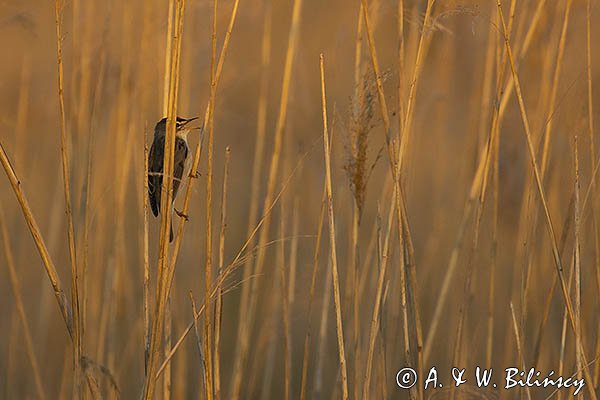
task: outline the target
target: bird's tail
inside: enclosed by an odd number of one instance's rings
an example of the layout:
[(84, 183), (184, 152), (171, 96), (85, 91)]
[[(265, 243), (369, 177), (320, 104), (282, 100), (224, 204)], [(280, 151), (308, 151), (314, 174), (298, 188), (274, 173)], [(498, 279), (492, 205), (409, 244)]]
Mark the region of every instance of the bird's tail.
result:
[(171, 219), (170, 229), (170, 233), (169, 240), (170, 244), (173, 240), (174, 236), (173, 231), (173, 226), (172, 221)]

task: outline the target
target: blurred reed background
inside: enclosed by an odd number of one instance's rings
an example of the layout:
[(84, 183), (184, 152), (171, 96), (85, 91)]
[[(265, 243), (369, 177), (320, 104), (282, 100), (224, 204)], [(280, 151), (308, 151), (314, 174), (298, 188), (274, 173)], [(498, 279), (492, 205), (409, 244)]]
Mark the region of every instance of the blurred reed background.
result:
[[(5, 61), (0, 64), (0, 134), (6, 177), (15, 172), (19, 185), (0, 178), (0, 398), (148, 398), (144, 348), (156, 316), (160, 219), (149, 217), (149, 319), (145, 319), (144, 140), (149, 146), (155, 123), (167, 114), (168, 83), (179, 82), (177, 115), (214, 118), (212, 153), (206, 125), (197, 179), (193, 179), (189, 208), (165, 318), (165, 331), (154, 370), (162, 365), (154, 397), (243, 399), (410, 398), (566, 398), (569, 391), (537, 388), (508, 390), (478, 389), (471, 383), (458, 390), (400, 390), (395, 383), (396, 372), (408, 364), (421, 371), (437, 366), (442, 383), (449, 384), (451, 367), (524, 367), (586, 377), (585, 398), (594, 398), (600, 375), (600, 263), (599, 196), (593, 180), (598, 162), (600, 5), (596, 0), (502, 1), (503, 21), (495, 1), (311, 0), (246, 0), (217, 2), (206, 0), (188, 0), (179, 19), (176, 14), (183, 1), (59, 1), (65, 128), (80, 312), (73, 314), (72, 279), (62, 163), (55, 10), (52, 2), (6, 0), (0, 4), (0, 45)], [(65, 293), (72, 342), (43, 263), (14, 190), (22, 188)], [(210, 112), (211, 70), (215, 72), (229, 25), (233, 28)], [(179, 66), (171, 67), (169, 56), (178, 19), (184, 23)], [(210, 270), (206, 270), (207, 209), (212, 212)], [(166, 364), (162, 363), (188, 327), (193, 327)], [(73, 363), (76, 341), (81, 342), (81, 363)], [(208, 324), (204, 322), (207, 289), (211, 292)], [(331, 160), (326, 164), (324, 134), (329, 136)], [(212, 206), (207, 208), (207, 180), (211, 177)], [(190, 134), (192, 157), (201, 135)], [(324, 54), (324, 79), (320, 80), (319, 55)], [(212, 55), (213, 22), (216, 26), (216, 53)], [(225, 176), (226, 147), (230, 147), (227, 180)], [(203, 313), (191, 326), (193, 308)], [(327, 127), (324, 132), (323, 99), (326, 103)], [(174, 214), (175, 230), (183, 220)]]

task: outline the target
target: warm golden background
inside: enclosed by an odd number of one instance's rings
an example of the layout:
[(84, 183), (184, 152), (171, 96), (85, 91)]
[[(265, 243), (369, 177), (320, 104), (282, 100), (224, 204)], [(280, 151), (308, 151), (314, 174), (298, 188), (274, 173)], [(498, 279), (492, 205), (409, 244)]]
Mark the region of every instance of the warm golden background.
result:
[[(394, 217), (382, 294), (377, 291), (393, 188), (384, 127), (359, 0), (303, 0), (287, 101), (280, 98), (294, 0), (241, 0), (217, 92), (214, 117), (213, 260), (217, 266), (225, 147), (231, 147), (224, 263), (231, 263), (263, 212), (279, 112), (287, 104), (282, 147), (274, 182), (275, 194), (285, 188), (270, 214), (264, 268), (256, 275), (257, 258), (251, 256), (225, 280), (219, 353), (221, 399), (233, 399), (237, 381), (242, 399), (298, 399), (304, 385), (306, 399), (341, 398), (342, 388), (331, 275), (328, 219), (325, 213), (316, 273), (314, 303), (308, 315), (313, 266), (325, 175), (318, 54), (324, 53), (329, 126), (332, 139), (333, 201), (345, 347), (350, 398), (363, 398), (368, 352), (374, 357), (367, 399), (410, 398), (394, 384), (396, 372), (406, 365), (404, 323), (408, 328), (408, 357), (413, 365), (436, 366), (446, 387), (451, 366), (536, 367), (545, 374), (554, 369), (567, 376), (578, 372), (577, 341), (581, 340), (592, 379), (583, 392), (589, 399), (589, 386), (598, 389), (600, 346), (600, 206), (597, 188), (589, 189), (598, 156), (600, 113), (600, 4), (597, 0), (523, 1), (502, 3), (531, 134), (575, 319), (583, 334), (576, 335), (568, 317), (552, 254), (552, 246), (532, 165), (495, 1), (435, 1), (425, 26), (426, 1), (367, 0), (390, 122), (391, 146), (398, 144), (399, 120), (406, 118), (418, 44), (422, 40), (422, 68), (409, 112), (411, 116), (401, 182), (406, 204), (402, 242)], [(83, 351), (88, 361), (83, 396), (91, 399), (93, 386), (106, 398), (115, 395), (107, 377), (111, 373), (123, 399), (139, 398), (144, 385), (143, 285), (144, 257), (144, 131), (150, 140), (155, 122), (162, 118), (169, 1), (69, 1), (61, 5), (65, 112), (71, 171), (71, 186), (83, 324)], [(71, 281), (61, 161), (56, 37), (53, 1), (9, 0), (0, 2), (0, 141), (15, 170), (67, 294)], [(73, 389), (72, 345), (35, 244), (7, 178), (0, 180), (0, 317), (0, 398), (69, 398)], [(190, 290), (199, 305), (204, 301), (207, 160), (204, 146), (171, 295), (173, 343), (191, 321)], [(204, 116), (210, 91), (212, 0), (186, 1), (181, 55), (179, 116)], [(205, 398), (203, 368), (193, 330), (173, 358), (170, 371), (160, 377), (158, 397)], [(248, 315), (240, 297), (247, 284), (257, 311), (252, 315), (246, 362), (239, 364), (239, 317)], [(472, 385), (455, 398), (527, 398), (527, 391), (475, 390)], [(151, 216), (149, 234), (151, 289), (155, 292), (159, 221)], [(217, 55), (221, 49), (234, 1), (218, 1)], [(369, 351), (369, 335), (374, 306), (380, 295), (382, 302), (375, 346)], [(364, 203), (357, 236), (352, 235), (357, 193)], [(302, 384), (304, 342), (311, 321), (306, 381)], [(429, 390), (417, 398), (450, 398), (446, 390)], [(553, 390), (531, 389), (531, 399), (545, 399)], [(406, 281), (408, 312), (402, 313), (402, 284)], [(579, 191), (576, 197), (575, 140), (577, 136)], [(262, 131), (265, 151), (255, 157)], [(485, 179), (475, 173), (488, 160)], [(192, 151), (200, 139), (196, 132), (190, 136)], [(9, 267), (14, 268), (17, 281), (9, 279)], [(254, 203), (259, 215), (249, 215)]]

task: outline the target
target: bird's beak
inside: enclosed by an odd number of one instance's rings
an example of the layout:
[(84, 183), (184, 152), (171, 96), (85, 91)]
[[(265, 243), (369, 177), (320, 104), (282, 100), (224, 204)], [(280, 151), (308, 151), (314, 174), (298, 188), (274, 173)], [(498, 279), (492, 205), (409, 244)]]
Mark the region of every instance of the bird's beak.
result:
[(200, 117), (195, 117), (188, 119), (184, 120), (183, 125), (182, 123), (182, 127), (185, 127), (186, 126), (191, 122), (198, 119)]

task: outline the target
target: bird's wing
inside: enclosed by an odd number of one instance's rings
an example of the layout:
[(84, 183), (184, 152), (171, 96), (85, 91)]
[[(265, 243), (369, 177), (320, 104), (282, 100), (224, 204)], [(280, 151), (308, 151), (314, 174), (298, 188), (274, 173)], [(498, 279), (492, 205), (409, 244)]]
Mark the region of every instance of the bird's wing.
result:
[(160, 136), (155, 138), (150, 150), (148, 164), (148, 192), (150, 203), (154, 216), (158, 216), (160, 207), (161, 191), (162, 179), (163, 165), (163, 152), (165, 141), (165, 136)]
[(188, 147), (186, 141), (180, 138), (176, 138), (174, 158), (174, 168), (173, 191), (173, 198), (174, 200), (178, 192), (179, 187), (182, 181), (185, 168), (186, 161), (188, 156)]

